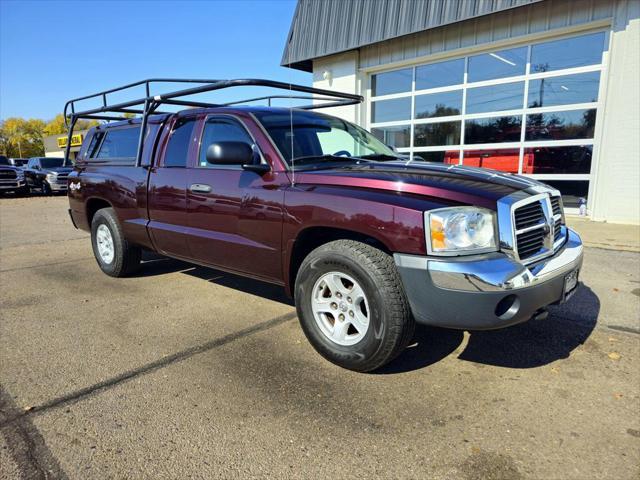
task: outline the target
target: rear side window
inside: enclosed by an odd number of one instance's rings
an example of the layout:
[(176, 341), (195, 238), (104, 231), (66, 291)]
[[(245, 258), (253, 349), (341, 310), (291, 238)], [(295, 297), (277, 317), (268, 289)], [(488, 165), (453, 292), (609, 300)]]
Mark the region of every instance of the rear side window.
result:
[(104, 136), (104, 132), (95, 132), (91, 139), (91, 140), (87, 149), (86, 158), (95, 158), (97, 154), (101, 141)]
[(189, 148), (191, 140), (193, 136), (193, 130), (195, 123), (195, 118), (179, 118), (176, 122), (170, 135), (164, 158), (164, 167), (186, 167)]
[(109, 130), (105, 133), (105, 136), (99, 148), (99, 150), (95, 158), (104, 159), (121, 159), (134, 160), (137, 154), (137, 151), (139, 139), (140, 127), (128, 128)]

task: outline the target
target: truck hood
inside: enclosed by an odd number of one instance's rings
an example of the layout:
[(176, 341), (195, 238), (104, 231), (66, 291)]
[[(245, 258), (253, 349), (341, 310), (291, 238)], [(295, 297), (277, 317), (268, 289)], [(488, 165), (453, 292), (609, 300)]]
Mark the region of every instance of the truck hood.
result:
[(41, 172), (48, 174), (68, 174), (72, 172), (74, 168), (68, 167), (53, 167), (55, 168), (50, 168), (42, 169)]
[(497, 200), (514, 192), (523, 190), (535, 194), (550, 188), (532, 179), (488, 169), (426, 162), (387, 161), (319, 170), (295, 172), (295, 184), (320, 184), (384, 190), (421, 195), (449, 200), (455, 203), (470, 204), (494, 208)]

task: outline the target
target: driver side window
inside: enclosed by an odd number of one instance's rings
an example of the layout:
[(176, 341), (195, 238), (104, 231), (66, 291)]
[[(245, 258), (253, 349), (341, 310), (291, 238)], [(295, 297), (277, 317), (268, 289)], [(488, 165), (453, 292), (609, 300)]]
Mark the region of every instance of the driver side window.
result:
[[(200, 150), (198, 160), (198, 166), (202, 168), (221, 168), (221, 165), (213, 165), (208, 162), (206, 156), (207, 149), (212, 143), (223, 142), (238, 142), (247, 143), (250, 147), (255, 143), (243, 126), (234, 119), (223, 117), (214, 117), (208, 119), (205, 124), (200, 145)], [(240, 166), (227, 166), (224, 168), (240, 168)]]

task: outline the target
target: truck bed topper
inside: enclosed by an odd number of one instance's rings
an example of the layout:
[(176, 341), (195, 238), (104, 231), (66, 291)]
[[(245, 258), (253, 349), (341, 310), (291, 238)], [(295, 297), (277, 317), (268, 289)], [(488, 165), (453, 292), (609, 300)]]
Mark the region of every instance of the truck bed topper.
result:
[[(65, 104), (64, 111), (65, 125), (68, 129), (68, 137), (65, 152), (65, 164), (68, 163), (72, 135), (76, 122), (80, 119), (103, 120), (126, 120), (125, 114), (141, 114), (141, 126), (135, 165), (140, 167), (145, 132), (149, 115), (156, 113), (169, 113), (157, 111), (161, 105), (175, 105), (189, 107), (220, 107), (265, 100), (271, 105), (271, 99), (306, 99), (325, 102), (296, 107), (302, 109), (316, 109), (356, 104), (363, 102), (363, 96), (264, 79), (233, 79), (229, 80), (213, 79), (196, 79), (155, 78), (143, 80), (70, 100)], [(190, 100), (185, 97), (223, 89), (243, 86), (258, 86), (286, 90), (290, 94), (269, 95), (219, 104)], [(145, 96), (124, 102), (110, 103), (109, 95), (136, 88), (144, 86)], [(183, 89), (160, 94), (151, 93), (152, 86), (159, 83), (176, 83), (197, 85)], [(97, 99), (103, 104), (99, 107), (83, 110), (77, 110), (77, 103)], [(311, 94), (310, 96), (292, 95), (293, 91)]]

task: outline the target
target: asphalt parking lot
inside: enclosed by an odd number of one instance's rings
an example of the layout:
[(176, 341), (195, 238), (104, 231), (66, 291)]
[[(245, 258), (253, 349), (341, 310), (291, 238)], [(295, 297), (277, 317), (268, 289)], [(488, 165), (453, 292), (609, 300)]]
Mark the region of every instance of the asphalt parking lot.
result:
[(470, 333), (420, 328), (411, 347), (383, 371), (365, 375), (342, 370), (321, 359), (304, 339), (292, 307), (279, 288), (171, 260), (149, 257), (141, 273), (133, 278), (111, 279), (100, 272), (92, 256), (88, 235), (73, 228), (67, 218), (65, 197), (0, 199), (0, 478), (138, 479), (183, 478), (284, 478), (637, 479), (640, 473), (640, 253), (588, 248), (582, 276), (584, 284), (568, 305), (554, 307), (548, 319), (493, 332)]

